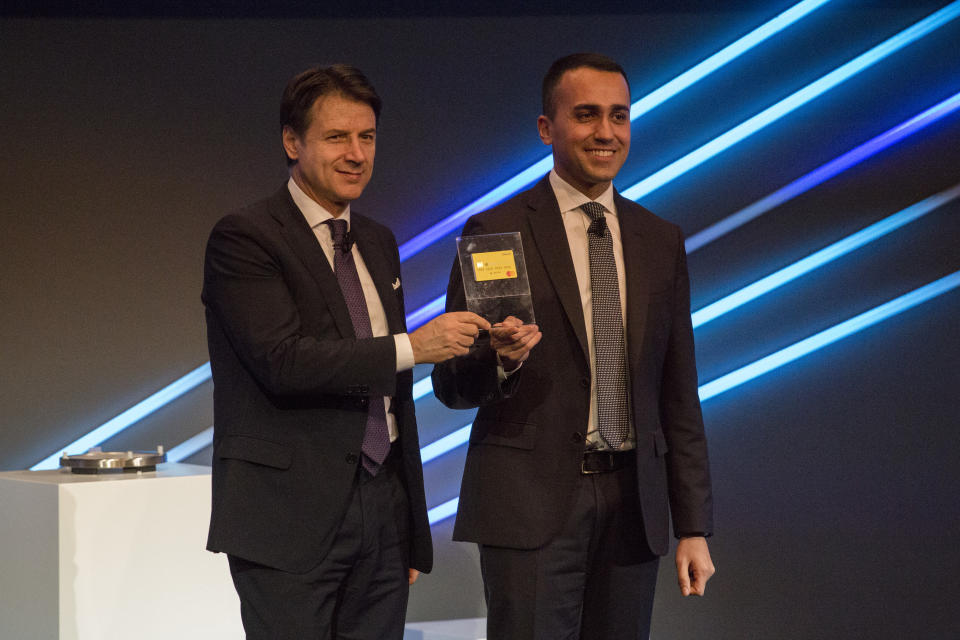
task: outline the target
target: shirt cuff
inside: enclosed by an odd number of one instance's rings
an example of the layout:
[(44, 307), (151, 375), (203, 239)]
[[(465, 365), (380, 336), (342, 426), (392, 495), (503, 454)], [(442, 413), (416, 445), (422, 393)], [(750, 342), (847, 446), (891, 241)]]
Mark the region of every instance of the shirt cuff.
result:
[(512, 375), (518, 371), (522, 367), (523, 363), (522, 361), (513, 369), (510, 371), (505, 370), (499, 353), (496, 353), (497, 364), (498, 380), (501, 384), (507, 380)]
[(411, 343), (408, 334), (405, 333), (401, 334), (394, 334), (396, 357), (396, 371), (399, 373), (413, 368), (415, 364), (415, 359)]

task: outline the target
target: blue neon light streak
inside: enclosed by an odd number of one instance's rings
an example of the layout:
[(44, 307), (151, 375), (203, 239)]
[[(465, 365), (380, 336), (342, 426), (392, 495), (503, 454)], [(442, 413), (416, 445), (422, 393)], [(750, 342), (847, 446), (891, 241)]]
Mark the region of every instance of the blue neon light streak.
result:
[(688, 255), (785, 202), (806, 192), (851, 167), (859, 163), (960, 108), (960, 92), (908, 120), (890, 129), (816, 169), (765, 197), (730, 215), (686, 239), (685, 245)]
[(446, 300), (446, 294), (444, 294), (428, 303), (422, 307), (412, 312), (406, 316), (406, 323), (409, 330), (413, 330), (444, 312)]
[(622, 195), (633, 200), (637, 200), (681, 176), (713, 157), (771, 124), (824, 93), (872, 66), (893, 53), (937, 29), (960, 15), (960, 0), (957, 0), (804, 87), (714, 139), (659, 170), (624, 191)]
[(91, 447), (96, 446), (138, 421), (210, 379), (211, 375), (209, 362), (199, 367), (155, 393), (51, 455), (32, 466), (29, 470), (55, 469), (59, 467), (59, 459), (64, 451), (69, 454), (85, 453)]
[[(807, 0), (798, 3), (702, 61), (631, 105), (631, 120), (638, 118), (724, 66), (828, 2), (830, 0)], [(398, 250), (402, 262), (460, 227), (467, 217), (485, 210), (501, 202), (545, 175), (553, 166), (552, 155), (548, 155), (523, 171), (404, 243)]]
[(705, 384), (699, 387), (699, 398), (703, 401), (727, 391), (842, 339), (944, 293), (960, 285), (960, 270), (872, 309), (778, 351)]
[[(960, 271), (956, 271), (944, 277), (867, 311), (727, 374), (699, 387), (699, 397), (703, 402), (847, 337), (960, 286)], [(455, 514), (459, 498), (454, 498), (428, 511), (431, 525)]]
[(213, 425), (171, 449), (167, 453), (167, 462), (179, 462), (210, 446), (213, 440)]
[(456, 514), (459, 501), (459, 496), (428, 510), (428, 516), (429, 524), (432, 525), (448, 518)]
[(470, 433), (472, 427), (472, 423), (464, 426), (426, 446), (422, 447), (420, 451), (422, 463), (426, 463), (468, 442)]
[(413, 400), (416, 401), (432, 392), (432, 382), (430, 376), (428, 376), (414, 383), (412, 393)]
[(699, 327), (795, 279), (920, 218), (930, 212), (960, 196), (960, 183), (950, 188), (914, 204), (828, 246), (700, 309), (692, 314), (693, 328)]

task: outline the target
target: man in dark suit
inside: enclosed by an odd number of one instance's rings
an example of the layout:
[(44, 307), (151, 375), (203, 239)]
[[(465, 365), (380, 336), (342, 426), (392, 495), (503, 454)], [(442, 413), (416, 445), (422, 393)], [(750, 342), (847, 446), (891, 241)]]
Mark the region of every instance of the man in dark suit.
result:
[[(556, 60), (543, 81), (543, 113), (537, 121), (541, 139), (553, 148), (554, 170), (532, 189), (466, 222), (462, 236), (520, 231), (537, 325), (523, 325), (509, 317), (468, 353), (434, 366), (434, 392), (448, 407), (479, 407), (471, 434), (453, 538), (479, 543), (490, 640), (575, 638), (605, 640), (648, 638), (659, 556), (668, 552), (669, 515), (679, 541), (675, 560), (682, 594), (701, 594), (714, 570), (706, 542), (712, 528), (712, 499), (705, 437), (698, 397), (684, 245), (681, 230), (617, 194), (611, 183), (626, 158), (630, 142), (630, 92), (624, 69), (608, 58), (595, 54), (576, 54)], [(459, 263), (455, 261), (447, 296), (447, 311), (466, 308)]]
[(281, 103), (282, 139), (291, 179), (271, 197), (219, 220), (207, 245), (203, 290), (214, 391), (213, 504), (207, 549), (227, 553), (248, 638), (401, 639), (409, 584), (432, 567), (432, 552), (412, 394), (412, 365), (465, 353), (486, 321), (470, 313), (446, 314), (407, 335), (397, 243), (388, 228), (350, 210), (350, 202), (360, 196), (372, 173), (381, 100), (360, 70), (344, 65), (307, 70), (290, 80)]

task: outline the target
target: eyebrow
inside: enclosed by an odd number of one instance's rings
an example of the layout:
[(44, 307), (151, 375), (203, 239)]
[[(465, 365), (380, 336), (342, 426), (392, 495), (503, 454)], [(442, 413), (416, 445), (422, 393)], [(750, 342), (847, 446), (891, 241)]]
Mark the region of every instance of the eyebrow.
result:
[[(601, 110), (601, 106), (593, 103), (581, 103), (573, 106), (573, 110), (584, 109), (597, 110)], [(627, 105), (623, 104), (615, 104), (611, 106), (611, 110), (614, 111), (628, 110), (631, 108)]]

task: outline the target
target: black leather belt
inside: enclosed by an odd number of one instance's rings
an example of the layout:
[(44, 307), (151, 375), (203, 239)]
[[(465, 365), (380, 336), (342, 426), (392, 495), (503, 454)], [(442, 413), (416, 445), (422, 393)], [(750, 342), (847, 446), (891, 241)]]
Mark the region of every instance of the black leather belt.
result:
[(631, 450), (615, 452), (611, 451), (588, 451), (584, 453), (583, 459), (581, 465), (581, 474), (589, 474), (606, 473), (618, 470), (633, 464), (636, 462), (635, 451)]

